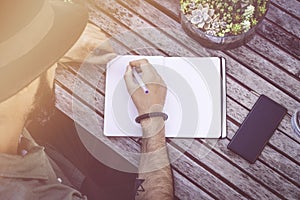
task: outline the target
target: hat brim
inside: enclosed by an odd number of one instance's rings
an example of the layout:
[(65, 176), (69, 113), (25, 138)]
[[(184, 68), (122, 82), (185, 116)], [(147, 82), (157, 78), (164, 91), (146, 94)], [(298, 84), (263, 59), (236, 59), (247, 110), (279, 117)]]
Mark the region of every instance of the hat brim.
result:
[(62, 57), (72, 46), (78, 39), (86, 26), (88, 18), (88, 14), (87, 10), (84, 6), (76, 4), (68, 3), (61, 1), (50, 1), (54, 12), (54, 19), (52, 27), (40, 43), (23, 56), (1, 68), (0, 71), (0, 103), (17, 93), (38, 77)]

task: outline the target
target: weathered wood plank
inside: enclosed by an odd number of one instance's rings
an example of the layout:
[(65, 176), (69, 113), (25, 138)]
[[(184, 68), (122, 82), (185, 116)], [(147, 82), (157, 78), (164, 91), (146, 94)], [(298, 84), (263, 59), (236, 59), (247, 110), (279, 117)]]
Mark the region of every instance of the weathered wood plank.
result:
[[(119, 3), (124, 7), (125, 7), (133, 13), (134, 12), (138, 14), (143, 20), (147, 20), (147, 23), (151, 23), (154, 26), (156, 26), (162, 29), (176, 26), (177, 27), (181, 27), (181, 25), (176, 21), (171, 18), (163, 12), (155, 7), (153, 7), (150, 3), (155, 3), (156, 5), (156, 2), (152, 1), (149, 3), (146, 1), (134, 0), (130, 1), (122, 0), (118, 0)], [(162, 1), (164, 2), (159, 2), (161, 5), (160, 7), (164, 7), (162, 5), (165, 4), (165, 3), (175, 5), (169, 1)], [(165, 17), (166, 18), (168, 19), (166, 21)], [(141, 14), (144, 13), (143, 15)]]
[(183, 200), (199, 199), (200, 198), (204, 200), (213, 200), (213, 198), (208, 195), (208, 194), (204, 192), (184, 177), (179, 174), (176, 170), (173, 170), (174, 182), (174, 184), (175, 196), (182, 200)]
[[(143, 20), (146, 20), (149, 26), (153, 26), (159, 28), (163, 32), (172, 37), (175, 41), (167, 46), (163, 47), (159, 47), (165, 49), (171, 49), (173, 44), (183, 46), (192, 53), (186, 54), (181, 53), (179, 56), (207, 56), (212, 55), (208, 51), (197, 42), (192, 39), (188, 36), (186, 34), (182, 29), (181, 25), (176, 21), (171, 18), (167, 15), (154, 7), (150, 4), (145, 1), (137, 0), (128, 1), (124, 0), (120, 0), (125, 7), (131, 8), (137, 13), (133, 15), (144, 16), (148, 16)], [(174, 55), (173, 53), (168, 56)], [(133, 24), (135, 22), (130, 22)]]
[(299, 59), (300, 59), (300, 39), (290, 34), (289, 34), (279, 27), (274, 28), (274, 23), (273, 25), (270, 21), (264, 20), (263, 20), (259, 27), (256, 31), (258, 33), (283, 49), (287, 52)]
[[(152, 46), (144, 40), (137, 36), (136, 34), (125, 27), (119, 24), (106, 15), (104, 15), (101, 11), (95, 10), (95, 8), (90, 7), (89, 13), (90, 19), (91, 21), (99, 27), (116, 40), (120, 42), (126, 43), (126, 47), (134, 51), (136, 48), (140, 51), (145, 50), (145, 53), (149, 54), (152, 53), (151, 55), (158, 55), (162, 53), (156, 49), (151, 48), (151, 50), (147, 50)], [(125, 35), (126, 37), (123, 36)]]
[(160, 10), (162, 10), (162, 11), (170, 16), (171, 16), (175, 19), (179, 20), (180, 16), (179, 15), (179, 8), (180, 8), (179, 4), (179, 0), (166, 0), (162, 1), (158, 0), (147, 0), (148, 2), (152, 4)]
[(227, 74), (228, 74), (238, 80), (246, 86), (252, 90), (259, 94), (264, 94), (272, 99), (277, 102), (283, 105), (288, 109), (288, 113), (292, 115), (295, 110), (300, 106), (300, 102), (292, 98), (273, 85), (267, 81), (263, 79), (258, 75), (242, 65), (242, 64), (233, 59), (232, 59), (225, 54), (223, 53), (216, 53), (216, 55), (223, 57), (225, 57), (227, 62)]
[(286, 158), (282, 155), (280, 154), (277, 156), (278, 153), (271, 148), (267, 146), (266, 147), (260, 157), (260, 158), (263, 163), (265, 159), (270, 161), (268, 163), (269, 167), (276, 170), (279, 169), (282, 176), (284, 176), (292, 181), (299, 186), (299, 181), (300, 177), (299, 172), (299, 165), (295, 163), (290, 163), (289, 165), (285, 165), (286, 161)]
[(287, 53), (264, 38), (257, 34), (247, 43), (247, 46), (259, 54), (265, 59), (269, 61), (287, 71), (292, 74), (296, 77), (300, 78), (300, 61), (294, 57)]
[(247, 199), (225, 183), (223, 182), (217, 177), (213, 175), (206, 169), (202, 167), (186, 156), (183, 155), (183, 153), (169, 144), (169, 156), (178, 159), (172, 163), (172, 166), (178, 171), (179, 171), (191, 180), (196, 183), (198, 187), (202, 188), (209, 192), (214, 198), (219, 199)]
[[(260, 180), (264, 185), (278, 195), (280, 198), (295, 199), (300, 196), (299, 183), (297, 186), (286, 178), (271, 168), (266, 167), (265, 163), (261, 162), (259, 158), (255, 164), (250, 164), (246, 161), (229, 150), (227, 147), (229, 140), (221, 140), (214, 146), (214, 150), (231, 162), (235, 165), (241, 168), (251, 176), (255, 178)], [(211, 140), (205, 140), (206, 143), (209, 144)]]
[(217, 155), (209, 148), (205, 145), (198, 142), (194, 142), (191, 144), (190, 140), (186, 139), (172, 139), (172, 143), (179, 147), (183, 149), (187, 149), (186, 153), (188, 153), (194, 158), (198, 160), (201, 164), (215, 173), (220, 179), (225, 180), (231, 185), (245, 193), (252, 199), (279, 199), (279, 197), (264, 187), (259, 183), (247, 174), (231, 164), (231, 163), (221, 157)]
[(280, 88), (292, 97), (296, 99), (298, 101), (300, 101), (300, 81), (294, 77), (291, 76), (285, 72), (276, 67), (276, 66), (265, 59), (245, 46), (240, 47), (226, 52), (231, 56), (240, 62), (245, 64), (248, 68), (261, 76), (269, 82), (276, 86), (274, 87)]
[[(78, 97), (88, 105), (92, 109), (99, 113), (103, 114), (104, 108), (104, 96), (97, 92), (96, 89), (95, 85), (89, 85), (85, 82), (67, 70), (62, 67), (58, 67), (56, 70), (56, 80), (66, 87), (71, 91), (73, 91), (73, 95), (77, 96)], [(85, 80), (89, 80), (91, 79), (87, 79)], [(95, 95), (90, 95), (93, 94)]]
[[(266, 16), (269, 20), (273, 22), (279, 26), (283, 28), (288, 32), (289, 32), (299, 38), (300, 38), (300, 31), (299, 26), (300, 28), (300, 23), (299, 19), (293, 17), (287, 13), (281, 10), (272, 4), (270, 4), (270, 6)], [(300, 16), (300, 11), (298, 10), (299, 13), (298, 13)], [(300, 10), (300, 7), (299, 8)]]
[[(105, 67), (103, 65), (89, 64), (88, 63), (80, 65), (76, 64), (70, 64), (66, 63), (65, 66), (68, 69), (74, 74), (76, 74), (77, 78), (79, 78), (83, 80), (89, 85), (98, 91), (103, 95), (105, 94)], [(81, 86), (80, 83), (82, 82), (78, 82), (77, 87)]]
[[(175, 56), (184, 55), (189, 56), (193, 55), (186, 49), (177, 44), (174, 48), (165, 48), (174, 42), (168, 35), (163, 32), (152, 26), (147, 22), (143, 20), (137, 15), (131, 12), (126, 8), (117, 3), (113, 0), (106, 0), (104, 1), (98, 2), (104, 10), (111, 12), (107, 13), (112, 16), (117, 20), (137, 34), (142, 38), (146, 39), (150, 45), (149, 44), (148, 48), (152, 48), (159, 49), (169, 55)], [(128, 16), (132, 16), (129, 18), (124, 18), (123, 15)], [(127, 35), (123, 33), (122, 37), (127, 37)]]
[(271, 2), (276, 5), (280, 7), (281, 9), (285, 10), (290, 13), (299, 18), (300, 18), (300, 5), (299, 1), (295, 0), (272, 0)]

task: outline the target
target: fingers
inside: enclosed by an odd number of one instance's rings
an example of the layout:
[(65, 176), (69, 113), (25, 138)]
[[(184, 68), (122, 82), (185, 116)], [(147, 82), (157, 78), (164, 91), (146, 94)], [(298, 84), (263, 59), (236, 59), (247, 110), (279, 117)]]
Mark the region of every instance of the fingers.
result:
[(132, 61), (128, 64), (131, 66), (136, 68), (139, 73), (142, 72), (147, 72), (145, 73), (149, 72), (152, 73), (157, 71), (153, 68), (153, 67), (148, 61), (147, 59), (142, 59), (138, 60)]
[(145, 64), (149, 63), (147, 59), (142, 59), (138, 60), (132, 61), (129, 63), (130, 66), (135, 67), (141, 67), (139, 66)]
[(141, 60), (137, 60), (129, 62), (129, 66), (127, 66), (127, 70), (126, 73), (124, 77), (126, 82), (128, 91), (130, 91), (130, 94), (139, 87), (134, 78), (132, 74), (132, 67), (134, 67), (138, 73), (141, 73), (141, 77), (144, 83), (147, 84), (153, 83), (165, 86), (165, 84), (163, 80), (158, 73), (154, 67), (149, 63), (147, 59), (139, 59)]
[(136, 60), (129, 62), (129, 64), (130, 66), (135, 68), (138, 73), (142, 73), (141, 67), (140, 66), (144, 64), (147, 64), (148, 62), (148, 60), (146, 59), (139, 59), (141, 60)]
[(133, 92), (133, 91), (137, 89), (135, 88), (138, 88), (138, 84), (134, 81), (134, 78), (132, 72), (132, 67), (129, 65), (128, 64), (124, 77), (127, 88), (128, 91), (131, 96)]
[(153, 66), (149, 63), (147, 59), (142, 59), (133, 61), (129, 62), (130, 66), (135, 67), (138, 73), (142, 73), (142, 79), (145, 81), (151, 81), (148, 79), (152, 79), (156, 77), (154, 76), (159, 76), (157, 72)]

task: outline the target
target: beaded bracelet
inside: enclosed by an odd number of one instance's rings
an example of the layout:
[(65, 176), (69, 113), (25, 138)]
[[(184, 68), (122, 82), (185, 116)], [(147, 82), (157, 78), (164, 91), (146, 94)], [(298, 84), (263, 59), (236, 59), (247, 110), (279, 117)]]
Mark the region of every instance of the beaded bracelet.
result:
[(168, 119), (168, 115), (162, 112), (151, 112), (153, 113), (148, 113), (140, 115), (141, 116), (136, 117), (135, 121), (138, 123), (140, 123), (141, 120), (153, 117), (163, 117), (164, 121)]

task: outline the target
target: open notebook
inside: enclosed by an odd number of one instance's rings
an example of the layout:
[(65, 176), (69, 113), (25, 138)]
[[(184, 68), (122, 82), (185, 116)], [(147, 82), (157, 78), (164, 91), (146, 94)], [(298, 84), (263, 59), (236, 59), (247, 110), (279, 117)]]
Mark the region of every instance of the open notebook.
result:
[(109, 136), (134, 136), (139, 137), (143, 134), (140, 125), (135, 122), (138, 113), (127, 91), (125, 82), (123, 78), (126, 68), (130, 61), (145, 58), (153, 65), (164, 80), (168, 88), (164, 110), (169, 117), (165, 125), (165, 129), (166, 137), (193, 138), (222, 138), (226, 137), (226, 100), (225, 77), (225, 59), (217, 57), (172, 57), (150, 56), (119, 56), (107, 64), (104, 122), (104, 135)]

